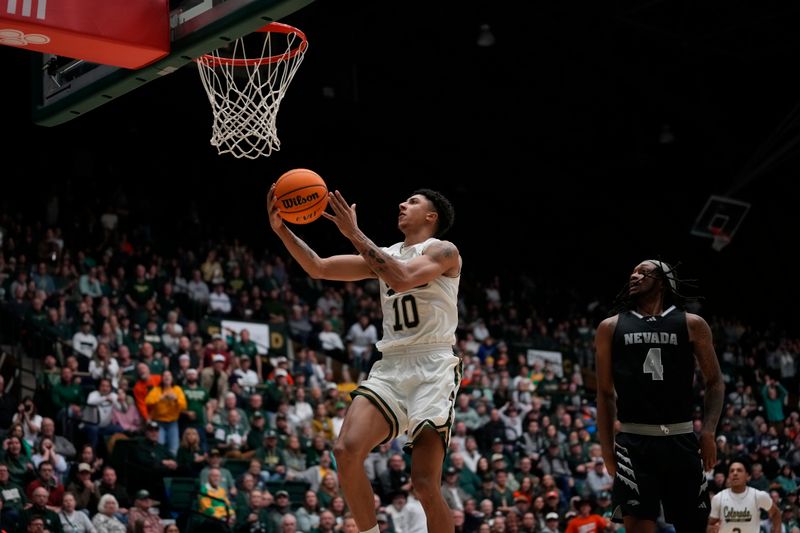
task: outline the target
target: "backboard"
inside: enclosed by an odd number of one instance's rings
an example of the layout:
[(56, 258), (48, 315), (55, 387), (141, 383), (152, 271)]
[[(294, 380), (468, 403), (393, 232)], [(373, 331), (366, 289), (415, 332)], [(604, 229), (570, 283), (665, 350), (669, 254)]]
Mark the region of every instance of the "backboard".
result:
[(198, 57), (257, 30), (270, 22), (279, 20), (309, 4), (314, 0), (171, 0), (169, 15), (170, 51), (167, 56), (137, 70), (117, 67), (49, 54), (35, 54), (33, 58), (33, 121), (40, 125), (54, 126), (71, 120), (146, 84), (171, 73)]
[(695, 221), (691, 231), (692, 235), (713, 239), (712, 247), (718, 252), (727, 245), (737, 231), (750, 208), (749, 203), (727, 197), (711, 195)]

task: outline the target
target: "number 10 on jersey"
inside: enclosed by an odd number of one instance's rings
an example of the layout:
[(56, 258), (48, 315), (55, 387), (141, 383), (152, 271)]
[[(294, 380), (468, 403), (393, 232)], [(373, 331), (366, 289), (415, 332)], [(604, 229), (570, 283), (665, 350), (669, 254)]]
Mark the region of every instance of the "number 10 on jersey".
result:
[(395, 318), (394, 326), (393, 327), (394, 331), (401, 331), (401, 330), (415, 327), (419, 325), (419, 316), (416, 301), (413, 295), (405, 295), (400, 298), (395, 299), (393, 303), (393, 307)]

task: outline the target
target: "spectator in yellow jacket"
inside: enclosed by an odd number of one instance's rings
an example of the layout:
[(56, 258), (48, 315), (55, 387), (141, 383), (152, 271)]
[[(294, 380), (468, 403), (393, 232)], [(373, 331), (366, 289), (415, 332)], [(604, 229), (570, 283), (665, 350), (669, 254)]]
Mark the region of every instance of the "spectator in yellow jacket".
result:
[(166, 446), (174, 457), (178, 451), (180, 437), (179, 433), (178, 422), (181, 413), (187, 409), (187, 402), (183, 390), (175, 384), (171, 371), (165, 370), (162, 376), (160, 385), (154, 386), (148, 393), (145, 400), (150, 420), (156, 421), (159, 426), (159, 443)]

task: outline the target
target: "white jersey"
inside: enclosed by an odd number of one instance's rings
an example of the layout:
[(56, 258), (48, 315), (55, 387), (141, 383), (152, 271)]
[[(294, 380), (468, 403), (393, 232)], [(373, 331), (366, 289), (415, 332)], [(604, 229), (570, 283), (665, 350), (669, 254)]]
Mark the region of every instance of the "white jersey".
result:
[(710, 518), (718, 518), (720, 522), (720, 533), (760, 533), (760, 509), (770, 511), (773, 503), (768, 493), (748, 486), (743, 493), (735, 493), (730, 489), (726, 489), (718, 493), (712, 498)]
[[(383, 318), (383, 337), (376, 345), (377, 349), (382, 352), (399, 348), (432, 344), (453, 346), (456, 342), (455, 333), (458, 324), (457, 299), (460, 275), (453, 277), (440, 276), (427, 284), (399, 293), (389, 288), (383, 280), (379, 280)], [(421, 255), (428, 246), (439, 241), (433, 237), (421, 243), (407, 247), (400, 242), (382, 250), (405, 263)]]

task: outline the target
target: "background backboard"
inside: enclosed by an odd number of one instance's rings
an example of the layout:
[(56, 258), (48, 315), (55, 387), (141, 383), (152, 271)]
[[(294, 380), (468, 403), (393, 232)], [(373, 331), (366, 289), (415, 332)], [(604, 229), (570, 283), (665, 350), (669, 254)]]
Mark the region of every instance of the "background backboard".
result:
[(740, 226), (742, 221), (750, 208), (749, 203), (727, 197), (711, 195), (695, 221), (691, 231), (691, 235), (714, 239), (713, 248), (718, 251), (725, 247), (730, 241)]

